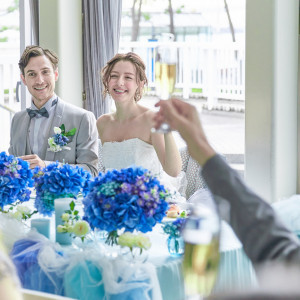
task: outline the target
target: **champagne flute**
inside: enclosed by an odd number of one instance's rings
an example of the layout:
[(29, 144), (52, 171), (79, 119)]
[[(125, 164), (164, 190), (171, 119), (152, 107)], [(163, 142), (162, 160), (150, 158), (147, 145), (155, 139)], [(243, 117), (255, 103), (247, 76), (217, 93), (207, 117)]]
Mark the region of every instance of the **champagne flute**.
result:
[(183, 236), (185, 243), (185, 249), (183, 263), (183, 269), (185, 292), (187, 299), (200, 299), (209, 295), (213, 289), (217, 276), (220, 256), (219, 251), (220, 229), (220, 220), (218, 214), (207, 207), (202, 205), (197, 204), (192, 208), (192, 213), (186, 222), (183, 232)]
[[(155, 83), (156, 93), (157, 97), (161, 100), (168, 100), (171, 96), (174, 91), (176, 79), (177, 52), (177, 49), (173, 47), (170, 43), (166, 43), (159, 47), (158, 47), (156, 60), (155, 67)], [(155, 132), (166, 133), (170, 132), (171, 130), (168, 124), (164, 123), (158, 129), (154, 130)], [(164, 34), (164, 40), (168, 42), (174, 41), (174, 34)]]

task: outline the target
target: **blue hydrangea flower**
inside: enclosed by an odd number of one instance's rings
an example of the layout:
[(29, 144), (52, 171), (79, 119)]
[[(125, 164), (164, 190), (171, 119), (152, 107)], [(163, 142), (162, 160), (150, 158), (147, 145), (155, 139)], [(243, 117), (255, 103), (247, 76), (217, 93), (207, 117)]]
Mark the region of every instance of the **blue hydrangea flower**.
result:
[(140, 167), (132, 167), (119, 170), (109, 170), (104, 174), (100, 173), (89, 185), (89, 192), (83, 201), (84, 207), (84, 215), (83, 219), (89, 223), (92, 229), (97, 228), (111, 232), (120, 229), (131, 232), (135, 230), (145, 232), (151, 231), (153, 227), (156, 223), (161, 221), (165, 215), (168, 208), (168, 204), (165, 199), (169, 194), (168, 192), (156, 177), (152, 176), (148, 170)]
[(55, 134), (54, 137), (54, 141), (57, 145), (62, 146), (64, 146), (69, 142), (69, 138), (61, 134)]
[(37, 167), (34, 171), (34, 177), (36, 192), (35, 207), (41, 214), (51, 216), (54, 210), (54, 201), (56, 198), (71, 197), (76, 198), (79, 193), (81, 193), (85, 196), (89, 190), (89, 183), (91, 179), (91, 174), (82, 168), (78, 166), (74, 166), (67, 164), (60, 165), (58, 162), (49, 165), (45, 168), (41, 169)]
[(28, 201), (30, 197), (30, 193), (29, 187), (33, 187), (33, 174), (29, 166), (28, 162), (22, 160), (22, 159), (14, 157), (13, 155), (8, 155), (4, 152), (0, 152), (0, 208), (3, 209), (5, 205), (14, 203), (19, 200), (20, 202)]
[(165, 223), (163, 227), (163, 231), (167, 234), (173, 237), (180, 237), (181, 233), (181, 232), (186, 221), (186, 219), (184, 218), (178, 218), (174, 221), (168, 222)]

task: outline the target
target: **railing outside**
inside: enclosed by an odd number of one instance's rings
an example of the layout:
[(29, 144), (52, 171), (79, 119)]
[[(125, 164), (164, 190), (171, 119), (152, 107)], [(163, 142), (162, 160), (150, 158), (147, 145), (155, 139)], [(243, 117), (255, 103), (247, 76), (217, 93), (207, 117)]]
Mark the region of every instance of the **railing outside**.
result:
[[(126, 52), (133, 51), (140, 55), (146, 64), (146, 70), (149, 83), (148, 95), (154, 95), (155, 91), (155, 59), (158, 46), (162, 45), (177, 48), (178, 63), (177, 67), (176, 84), (175, 88), (178, 95), (185, 99), (192, 98), (200, 98), (203, 106), (209, 109), (223, 109), (230, 110), (233, 106), (234, 110), (244, 111), (245, 91), (245, 55), (244, 44), (236, 43), (219, 44), (198, 42), (174, 42), (170, 43), (152, 42), (128, 42), (119, 44), (119, 52)], [(21, 109), (20, 103), (16, 101), (16, 83), (20, 80), (18, 66), (18, 56), (13, 54), (9, 55), (0, 56), (0, 129), (5, 128), (2, 131), (1, 142), (7, 149), (9, 140), (9, 128), (13, 112)], [(3, 149), (1, 145), (0, 150)]]
[(178, 63), (175, 88), (184, 99), (195, 97), (203, 98), (208, 109), (215, 109), (223, 100), (227, 100), (231, 102), (238, 102), (243, 105), (245, 100), (245, 57), (244, 44), (234, 43), (223, 44), (205, 43), (173, 42), (169, 43), (149, 42), (128, 42), (126, 43), (121, 43), (119, 47), (119, 52), (127, 52), (132, 51), (140, 55), (142, 59), (146, 62), (146, 69), (149, 82), (150, 94), (155, 88), (155, 60), (157, 48), (161, 45), (177, 48)]

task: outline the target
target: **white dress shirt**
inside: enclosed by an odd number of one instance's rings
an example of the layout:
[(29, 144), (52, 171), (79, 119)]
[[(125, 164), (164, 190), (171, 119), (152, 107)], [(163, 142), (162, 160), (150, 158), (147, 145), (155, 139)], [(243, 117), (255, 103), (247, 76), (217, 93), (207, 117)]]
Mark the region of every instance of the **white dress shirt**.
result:
[[(40, 115), (36, 115), (35, 117), (31, 119), (28, 133), (29, 137), (31, 152), (34, 154), (38, 155), (40, 158), (42, 155), (41, 150), (43, 147), (44, 143), (48, 143), (48, 134), (54, 115), (55, 115), (56, 105), (52, 105), (53, 101), (57, 99), (57, 95), (55, 93), (52, 98), (50, 98), (47, 102), (42, 108), (45, 107), (47, 110), (49, 114), (48, 118), (45, 117)], [(31, 109), (38, 109), (34, 104), (32, 100), (31, 107)]]

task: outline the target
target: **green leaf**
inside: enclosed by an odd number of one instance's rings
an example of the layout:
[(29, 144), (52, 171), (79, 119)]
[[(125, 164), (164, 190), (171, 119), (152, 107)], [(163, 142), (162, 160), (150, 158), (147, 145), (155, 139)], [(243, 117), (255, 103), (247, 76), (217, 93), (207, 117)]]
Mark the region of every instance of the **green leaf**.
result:
[(71, 201), (70, 206), (71, 211), (73, 211), (75, 207), (75, 205), (74, 201)]
[(74, 214), (75, 216), (78, 215), (79, 211), (75, 210), (77, 211), (74, 211)]
[(34, 210), (30, 215), (29, 213), (29, 217), (30, 217), (35, 214), (39, 212), (36, 210)]
[(65, 132), (65, 125), (63, 123), (60, 127), (60, 128), (62, 132), (63, 135)]
[(65, 136), (73, 136), (76, 132), (76, 128), (74, 128), (69, 131), (70, 132), (65, 133)]

